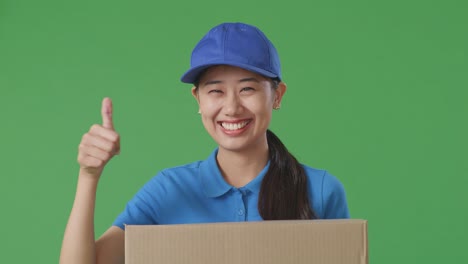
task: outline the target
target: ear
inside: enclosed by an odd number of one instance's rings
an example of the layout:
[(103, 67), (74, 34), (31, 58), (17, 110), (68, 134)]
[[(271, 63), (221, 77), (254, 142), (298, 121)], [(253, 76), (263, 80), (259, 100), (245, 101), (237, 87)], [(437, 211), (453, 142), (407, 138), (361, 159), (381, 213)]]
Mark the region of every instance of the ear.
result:
[(201, 114), (200, 105), (198, 90), (194, 85), (191, 90), (192, 94), (193, 98), (194, 97), (197, 102), (199, 106), (198, 114)]
[(191, 90), (192, 94), (193, 98), (194, 97), (198, 104), (199, 104), (199, 97), (197, 88), (194, 86), (193, 86)]
[(274, 107), (278, 107), (279, 108), (281, 104), (282, 98), (285, 93), (287, 89), (287, 85), (283, 82), (280, 82), (275, 90), (275, 98), (273, 104)]

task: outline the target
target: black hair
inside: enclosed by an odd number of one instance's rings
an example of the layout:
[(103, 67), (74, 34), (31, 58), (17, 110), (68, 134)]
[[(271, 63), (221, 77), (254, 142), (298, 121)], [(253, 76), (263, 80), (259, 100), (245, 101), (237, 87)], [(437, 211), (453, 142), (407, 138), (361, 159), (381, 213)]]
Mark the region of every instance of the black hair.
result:
[(297, 160), (287, 149), (281, 141), (271, 130), (267, 130), (267, 138), (269, 150), (269, 156), (270, 164), (268, 170), (263, 178), (259, 195), (258, 206), (259, 212), (264, 220), (282, 220), (305, 219), (314, 219), (318, 218), (312, 208), (308, 193), (308, 181), (304, 168)]
[[(306, 173), (303, 166), (297, 160), (287, 149), (278, 137), (269, 129), (266, 132), (268, 146), (270, 166), (262, 181), (258, 201), (258, 209), (261, 216), (264, 220), (283, 220), (306, 219), (317, 219), (318, 217), (313, 210), (311, 204), (308, 193), (308, 182)], [(272, 89), (277, 89), (280, 82), (279, 78), (274, 78), (270, 80)], [(198, 89), (201, 73), (193, 85)]]
[[(259, 212), (264, 220), (281, 220), (304, 219), (314, 219), (318, 218), (312, 208), (308, 193), (308, 181), (304, 168), (297, 160), (287, 149), (281, 141), (269, 128), (267, 131), (267, 138), (269, 153), (270, 166), (263, 179), (259, 195), (258, 206)], [(281, 80), (274, 77), (271, 81), (272, 88), (277, 89)]]

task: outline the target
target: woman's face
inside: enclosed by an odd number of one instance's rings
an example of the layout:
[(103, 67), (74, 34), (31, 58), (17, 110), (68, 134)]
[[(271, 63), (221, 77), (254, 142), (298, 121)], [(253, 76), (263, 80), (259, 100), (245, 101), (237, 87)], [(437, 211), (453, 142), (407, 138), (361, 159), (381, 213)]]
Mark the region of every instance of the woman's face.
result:
[(283, 95), (287, 87), (282, 83), (274, 90), (270, 80), (258, 74), (236, 67), (220, 65), (209, 68), (201, 77), (198, 89), (193, 88), (192, 93), (198, 101), (203, 124), (207, 131), (218, 144), (220, 148), (232, 151), (239, 151), (246, 150), (257, 147), (262, 144), (267, 144), (266, 139), (266, 131), (270, 123), (273, 107), (279, 106)]

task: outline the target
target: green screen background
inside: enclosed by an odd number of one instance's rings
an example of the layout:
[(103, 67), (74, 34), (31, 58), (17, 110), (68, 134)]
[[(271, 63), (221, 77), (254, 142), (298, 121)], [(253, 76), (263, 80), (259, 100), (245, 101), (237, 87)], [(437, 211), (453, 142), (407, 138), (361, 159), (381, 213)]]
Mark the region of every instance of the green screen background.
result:
[(100, 122), (100, 102), (106, 95), (114, 100), (114, 123), (122, 139), (122, 152), (107, 167), (99, 186), (96, 210), (96, 237), (105, 231), (137, 190), (161, 169), (206, 158), (216, 145), (204, 130), (188, 85), (182, 84), (178, 78), (188, 68), (191, 49), (212, 26), (224, 21), (241, 21), (254, 24), (261, 28), (275, 44), (281, 56), (284, 78), (289, 87), (279, 111), (275, 111), (271, 127), (300, 161), (313, 167), (326, 169), (339, 178), (345, 186), (352, 218), (368, 219), (370, 263), (468, 263), (467, 127), (468, 71), (468, 5), (466, 1), (373, 1), (369, 0), (295, 1), (242, 0), (226, 2), (210, 0), (200, 1), (118, 1), (0, 0), (0, 150), (1, 254), (3, 263), (57, 263), (64, 229), (73, 202), (78, 168), (76, 160), (78, 142), (92, 124)]

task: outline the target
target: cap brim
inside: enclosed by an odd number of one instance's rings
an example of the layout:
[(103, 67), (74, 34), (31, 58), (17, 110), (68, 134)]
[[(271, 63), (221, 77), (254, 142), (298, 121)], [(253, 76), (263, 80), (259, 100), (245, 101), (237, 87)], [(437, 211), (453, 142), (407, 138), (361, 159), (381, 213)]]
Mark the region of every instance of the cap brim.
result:
[(238, 67), (270, 78), (281, 78), (278, 75), (253, 66), (251, 65), (239, 63), (235, 63), (223, 61), (219, 61), (221, 62), (212, 62), (208, 64), (205, 64), (194, 67), (190, 69), (182, 75), (181, 80), (182, 82), (191, 84), (195, 83), (195, 82), (200, 74), (206, 69), (213, 66), (222, 65), (226, 65)]

